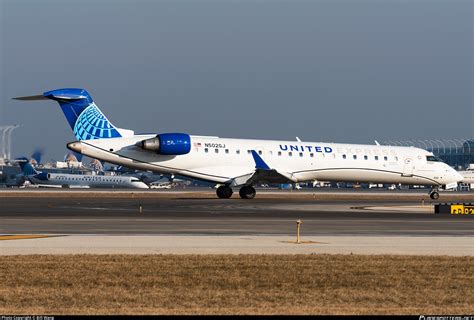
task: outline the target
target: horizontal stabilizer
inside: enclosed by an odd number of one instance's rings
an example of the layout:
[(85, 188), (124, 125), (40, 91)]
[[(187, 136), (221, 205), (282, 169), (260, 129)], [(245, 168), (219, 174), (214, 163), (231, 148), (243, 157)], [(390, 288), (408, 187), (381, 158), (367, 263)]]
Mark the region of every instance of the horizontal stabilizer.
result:
[(17, 97), (11, 99), (18, 100), (31, 100), (29, 101), (38, 100), (48, 100), (48, 98), (43, 95), (37, 95), (33, 96), (29, 96)]

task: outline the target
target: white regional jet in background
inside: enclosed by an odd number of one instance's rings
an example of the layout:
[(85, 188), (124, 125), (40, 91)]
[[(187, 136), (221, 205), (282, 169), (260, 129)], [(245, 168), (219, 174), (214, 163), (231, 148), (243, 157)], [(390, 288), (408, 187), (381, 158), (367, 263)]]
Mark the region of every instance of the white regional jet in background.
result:
[(231, 188), (239, 188), (239, 196), (246, 199), (254, 198), (256, 192), (253, 186), (257, 183), (295, 183), (314, 180), (426, 185), (432, 186), (430, 193), (431, 199), (437, 199), (439, 195), (438, 190), (455, 188), (463, 178), (453, 169), (429, 152), (418, 148), (374, 145), (340, 144), (335, 143), (236, 139), (191, 135), (184, 133), (165, 133), (136, 135), (133, 131), (119, 128), (113, 125), (98, 108), (86, 90), (82, 89), (58, 89), (36, 96), (13, 98), (20, 100), (38, 100), (51, 99), (59, 103), (78, 141), (68, 143), (67, 148), (93, 158), (120, 165), (141, 170), (180, 175), (222, 184), (216, 191), (218, 198), (230, 198), (233, 192)]
[(139, 179), (135, 177), (125, 176), (108, 176), (94, 175), (72, 174), (37, 172), (25, 157), (17, 160), (21, 168), (26, 179), (34, 185), (41, 187), (72, 188), (136, 188), (147, 189), (150, 187)]
[(469, 170), (463, 171), (459, 171), (459, 174), (463, 177), (463, 181), (461, 182), (468, 184), (472, 187), (474, 184), (474, 169), (471, 167), (467, 169)]

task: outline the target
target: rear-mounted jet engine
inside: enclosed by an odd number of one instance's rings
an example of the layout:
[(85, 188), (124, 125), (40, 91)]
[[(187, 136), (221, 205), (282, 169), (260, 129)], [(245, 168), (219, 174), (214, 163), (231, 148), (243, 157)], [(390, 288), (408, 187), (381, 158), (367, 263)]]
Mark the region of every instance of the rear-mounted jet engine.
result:
[(144, 140), (138, 142), (137, 145), (138, 146), (145, 150), (152, 151), (164, 155), (182, 155), (186, 154), (190, 152), (191, 148), (190, 136), (188, 134), (180, 133), (165, 133), (163, 134), (158, 134), (156, 137)]

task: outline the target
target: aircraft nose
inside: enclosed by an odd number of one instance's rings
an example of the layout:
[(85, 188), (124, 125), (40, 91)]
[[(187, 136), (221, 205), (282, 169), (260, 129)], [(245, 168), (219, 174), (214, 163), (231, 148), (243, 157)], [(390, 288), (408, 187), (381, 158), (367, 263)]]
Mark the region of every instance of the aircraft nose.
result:
[(457, 179), (457, 182), (460, 182), (464, 180), (464, 177), (457, 171), (453, 169), (454, 171), (455, 179)]
[(464, 180), (464, 177), (457, 171), (451, 167), (449, 167), (449, 168), (446, 173), (447, 173), (447, 178), (448, 176), (451, 181), (449, 182), (456, 182), (458, 183)]

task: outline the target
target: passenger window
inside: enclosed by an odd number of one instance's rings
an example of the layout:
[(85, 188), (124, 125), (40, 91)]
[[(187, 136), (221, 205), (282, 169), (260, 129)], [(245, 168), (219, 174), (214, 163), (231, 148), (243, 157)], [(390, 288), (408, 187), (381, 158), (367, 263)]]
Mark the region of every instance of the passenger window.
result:
[(240, 150), (236, 150), (236, 154), (240, 154)]
[(364, 160), (368, 160), (368, 156), (366, 154), (364, 157)]
[(259, 155), (262, 155), (262, 151), (260, 149), (258, 152)]
[(291, 157), (292, 156), (292, 152), (290, 152), (287, 154)]
[(208, 148), (206, 148), (204, 149), (205, 153), (208, 153)]
[(268, 154), (273, 155), (273, 152), (271, 151), (268, 152), (270, 153)]
[(250, 154), (251, 152), (251, 150), (247, 150), (247, 153)]
[(310, 153), (310, 156), (311, 158), (314, 157), (314, 153)]
[(343, 159), (346, 159), (347, 157), (344, 153), (342, 156)]
[(357, 159), (357, 155), (353, 155), (353, 159), (356, 160)]
[(376, 159), (374, 160), (379, 160), (379, 157), (377, 156), (373, 157)]
[(301, 151), (299, 154), (300, 157), (303, 157), (303, 153)]
[(384, 156), (384, 161), (388, 161), (388, 157), (386, 156)]
[(278, 156), (281, 156), (282, 154), (282, 152), (280, 150), (278, 153)]
[(228, 154), (229, 153), (229, 149), (225, 149), (225, 153)]
[(219, 151), (219, 149), (215, 149), (215, 153), (218, 153)]

